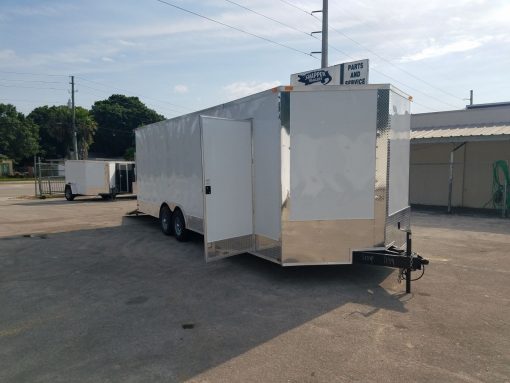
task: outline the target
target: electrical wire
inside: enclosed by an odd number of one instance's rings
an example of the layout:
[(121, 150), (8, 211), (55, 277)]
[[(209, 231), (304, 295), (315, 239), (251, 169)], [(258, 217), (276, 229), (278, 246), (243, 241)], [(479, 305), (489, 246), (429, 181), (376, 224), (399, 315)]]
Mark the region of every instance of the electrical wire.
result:
[(311, 15), (311, 13), (285, 0), (279, 0), (279, 1), (288, 5), (298, 10), (303, 12), (308, 15)]
[(17, 79), (0, 78), (0, 81), (9, 81), (34, 83), (56, 84), (62, 84), (62, 82), (60, 81), (51, 81), (35, 80)]
[[(306, 35), (315, 39), (320, 40), (316, 37), (306, 32), (291, 26), (278, 20), (263, 14), (250, 8), (237, 3), (237, 2), (230, 0), (224, 0), (227, 2), (238, 6), (260, 16), (284, 26), (285, 26), (295, 31), (306, 34)], [(406, 87), (413, 90), (418, 93), (425, 95), (427, 97), (432, 97), (427, 94), (416, 88), (414, 88), (372, 67), (372, 70), (388, 78), (397, 83), (401, 84)], [(342, 54), (348, 58), (355, 60), (355, 58), (346, 52), (339, 49), (332, 45), (328, 43), (328, 47)], [(438, 110), (429, 106), (419, 103), (415, 103), (429, 110), (434, 111)], [(298, 7), (294, 7), (309, 15), (311, 14), (303, 10)], [(286, 4), (293, 5), (285, 1), (281, 1)], [(450, 106), (457, 107), (450, 104)]]
[(24, 72), (8, 71), (0, 70), (0, 73), (14, 74), (23, 75), (43, 76), (60, 77), (70, 77), (66, 75), (54, 74), (38, 73), (28, 72)]
[[(115, 89), (119, 91), (125, 92), (133, 94), (137, 94), (137, 92), (135, 92), (131, 90), (120, 88), (110, 85), (96, 81), (91, 80), (83, 77), (81, 76), (75, 76), (75, 78), (79, 79), (108, 88)], [(144, 95), (142, 95), (138, 93), (138, 95), (146, 99), (174, 106), (175, 107), (187, 110), (191, 110), (191, 108), (160, 99), (158, 99)], [(86, 87), (100, 91), (99, 89), (86, 86)], [(104, 92), (109, 92), (108, 90), (104, 90)]]
[[(382, 56), (373, 50), (367, 47), (349, 36), (343, 32), (336, 29), (329, 24), (328, 25), (329, 28), (356, 44), (388, 64), (403, 72), (417, 80), (449, 96), (457, 99), (462, 101), (463, 99), (448, 92), (417, 76)], [(315, 18), (319, 20), (315, 15), (311, 15)]]
[(234, 26), (225, 23), (201, 14), (179, 6), (175, 4), (162, 0), (156, 0), (156, 1), (188, 13), (202, 18), (215, 23), (223, 26), (265, 41), (285, 48), (305, 55), (313, 58), (318, 60), (318, 58), (309, 53), (285, 44), (267, 38)]
[(319, 40), (316, 36), (312, 35), (308, 32), (299, 29), (266, 15), (240, 4), (234, 1), (230, 0), (224, 0), (227, 2), (237, 6), (248, 11), (260, 16), (274, 22), (293, 30), (306, 35), (309, 37), (315, 38), (315, 39)]
[[(449, 95), (450, 96), (460, 100), (464, 100), (457, 96), (451, 94), (435, 86), (406, 70), (398, 66), (389, 60), (385, 58), (376, 52), (365, 46), (356, 40), (352, 38), (343, 32), (339, 31), (328, 23), (328, 27), (361, 47), (387, 63), (398, 69), (402, 71), (408, 75), (416, 79), (425, 83), (433, 88), (438, 90)], [(413, 89), (423, 95), (427, 97), (435, 100), (453, 108), (458, 109), (458, 106), (449, 103), (432, 96), (424, 92), (410, 86), (402, 82), (397, 80), (386, 74), (374, 68), (370, 69), (388, 78), (393, 79), (393, 81), (397, 82), (410, 89)], [(302, 8), (285, 0), (279, 0), (279, 1), (300, 11), (312, 17), (317, 21), (322, 22), (319, 18)], [(354, 59), (352, 56), (341, 50), (340, 50), (329, 44), (327, 45), (337, 51), (349, 57)]]
[(12, 85), (0, 84), (1, 87), (15, 88), (30, 89), (49, 90), (60, 90), (60, 91), (64, 90), (65, 91), (69, 89), (64, 88), (45, 87), (40, 87), (24, 86)]
[[(0, 101), (1, 100), (8, 102), (25, 103), (37, 103), (41, 102), (37, 100), (19, 99), (4, 98), (0, 97)], [(46, 100), (42, 102), (55, 104), (57, 103), (61, 103), (61, 100), (55, 101), (57, 100)]]
[[(263, 14), (250, 8), (237, 3), (237, 2), (230, 0), (224, 0), (227, 2), (233, 4), (260, 16), (279, 24), (287, 27), (295, 31), (306, 34), (306, 35), (315, 39), (320, 40), (316, 37), (306, 32), (289, 25), (278, 20)], [(418, 89), (407, 85), (396, 79), (378, 70), (373, 68), (372, 70), (394, 81), (394, 82), (402, 84), (408, 88), (413, 90), (430, 98), (430, 96)], [(335, 47), (328, 43), (328, 47), (342, 54), (348, 58), (355, 60), (355, 58), (349, 54)], [(429, 110), (434, 111), (438, 110), (423, 104), (415, 103)], [(288, 4), (287, 2), (283, 1), (284, 3)], [(305, 10), (304, 12), (309, 15)]]

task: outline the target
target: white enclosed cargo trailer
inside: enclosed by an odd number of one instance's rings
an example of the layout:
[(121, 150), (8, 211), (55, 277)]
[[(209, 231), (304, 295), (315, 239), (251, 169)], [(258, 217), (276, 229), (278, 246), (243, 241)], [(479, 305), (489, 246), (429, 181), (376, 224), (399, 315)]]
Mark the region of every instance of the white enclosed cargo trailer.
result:
[[(410, 98), (390, 85), (368, 85), (364, 86), (331, 86), (315, 89), (280, 87), (204, 110), (142, 127), (136, 130), (136, 161), (139, 210), (160, 219), (163, 232), (184, 240), (188, 230), (204, 234), (206, 261), (247, 252), (285, 266), (299, 265), (351, 264), (357, 254), (380, 250), (397, 252), (406, 246), (406, 229), (410, 228), (409, 172)], [(365, 257), (364, 263), (378, 263)]]
[(135, 172), (134, 174), (135, 163), (131, 161), (111, 161), (89, 160), (65, 160), (65, 196), (67, 200), (73, 200), (76, 196), (83, 195), (98, 195), (104, 198), (113, 198), (119, 194), (129, 194), (133, 193), (133, 184), (135, 180)]

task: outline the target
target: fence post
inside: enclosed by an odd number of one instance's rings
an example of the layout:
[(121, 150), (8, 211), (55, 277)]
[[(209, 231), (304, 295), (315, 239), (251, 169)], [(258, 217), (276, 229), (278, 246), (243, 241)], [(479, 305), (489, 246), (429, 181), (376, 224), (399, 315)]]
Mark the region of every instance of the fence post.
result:
[(502, 210), (501, 214), (502, 218), (504, 218), (506, 217), (507, 203), (507, 190), (508, 192), (506, 179), (503, 185), (503, 197)]
[(37, 197), (37, 166), (36, 157), (34, 154), (34, 164), (33, 171), (34, 181), (35, 197)]
[(43, 193), (42, 188), (42, 184), (41, 177), (42, 179), (41, 166), (41, 160), (39, 156), (38, 158), (38, 170), (37, 168), (38, 173), (38, 177), (39, 193), (39, 197), (42, 197)]
[(48, 186), (49, 194), (52, 195), (51, 181), (51, 177), (49, 175), (47, 178), (48, 184)]
[(454, 152), (456, 151), (466, 144), (466, 142), (464, 142), (455, 147), (450, 153), (449, 168), (449, 174), (448, 195), (448, 206), (447, 210), (450, 215), (452, 211), (452, 196), (453, 192), (454, 160)]
[(453, 177), (454, 157), (454, 151), (453, 149), (450, 153), (449, 168), (449, 172), (448, 193), (448, 206), (447, 211), (450, 215), (451, 214), (452, 206), (452, 201), (453, 181)]

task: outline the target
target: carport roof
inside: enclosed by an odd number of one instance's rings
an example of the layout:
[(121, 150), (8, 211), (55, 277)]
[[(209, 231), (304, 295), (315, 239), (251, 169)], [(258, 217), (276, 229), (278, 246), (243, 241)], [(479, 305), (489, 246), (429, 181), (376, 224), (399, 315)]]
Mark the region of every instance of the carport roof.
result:
[(478, 126), (453, 126), (429, 129), (416, 129), (411, 131), (411, 142), (416, 144), (421, 143), (436, 143), (459, 142), (487, 141), (510, 140), (510, 124), (500, 124), (502, 125)]

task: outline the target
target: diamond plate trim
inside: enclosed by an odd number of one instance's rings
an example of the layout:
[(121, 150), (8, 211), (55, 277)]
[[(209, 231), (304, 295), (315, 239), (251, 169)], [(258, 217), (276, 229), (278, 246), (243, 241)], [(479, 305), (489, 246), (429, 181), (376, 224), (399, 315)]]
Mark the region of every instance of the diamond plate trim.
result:
[(387, 89), (381, 89), (377, 91), (377, 109), (376, 132), (376, 159), (375, 172), (374, 215), (375, 219), (374, 226), (374, 245), (382, 245), (385, 241), (385, 229), (388, 206), (389, 150), (390, 117), (389, 113), (390, 91)]
[[(411, 209), (412, 208), (408, 207), (388, 217), (386, 222), (385, 231), (385, 246), (390, 246), (392, 245), (399, 248), (405, 246), (406, 242), (406, 234), (404, 230), (409, 230), (411, 226)], [(399, 227), (399, 222), (400, 224), (400, 230)]]
[(282, 253), (281, 242), (259, 235), (255, 235), (255, 249), (254, 253), (263, 257), (272, 259), (280, 263), (282, 258)]
[(246, 252), (250, 252), (254, 246), (254, 235), (247, 235), (209, 243), (207, 243), (206, 249), (207, 255), (207, 259), (210, 260), (222, 258)]

